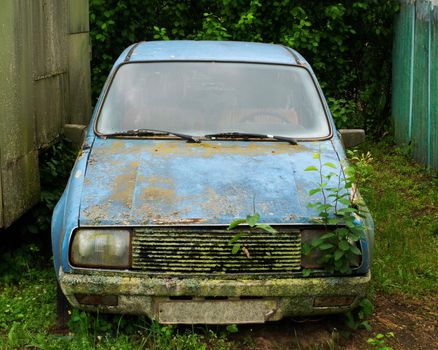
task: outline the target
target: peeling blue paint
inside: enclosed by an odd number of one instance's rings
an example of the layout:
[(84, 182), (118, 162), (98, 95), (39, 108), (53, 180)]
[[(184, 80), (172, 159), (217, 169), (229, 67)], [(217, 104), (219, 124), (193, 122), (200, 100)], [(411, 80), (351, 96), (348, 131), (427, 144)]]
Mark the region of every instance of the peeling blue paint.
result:
[(178, 140), (107, 140), (97, 139), (91, 152), (81, 200), (80, 225), (123, 225), (192, 223), (191, 219), (206, 224), (228, 224), (236, 218), (245, 216), (254, 210), (260, 214), (262, 222), (279, 224), (298, 223), (307, 223), (319, 213), (305, 206), (311, 201), (307, 191), (319, 185), (319, 172), (304, 172), (305, 167), (316, 164), (311, 155), (321, 147), (321, 155), (324, 160), (335, 164), (340, 168), (339, 160), (330, 141), (301, 143), (296, 146), (278, 142), (204, 142), (200, 144), (193, 144)]

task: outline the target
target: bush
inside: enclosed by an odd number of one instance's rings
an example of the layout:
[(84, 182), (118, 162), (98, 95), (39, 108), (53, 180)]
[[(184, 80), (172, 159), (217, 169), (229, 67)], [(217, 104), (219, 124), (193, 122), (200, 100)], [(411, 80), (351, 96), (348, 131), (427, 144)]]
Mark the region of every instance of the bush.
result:
[(64, 190), (69, 176), (79, 150), (67, 139), (59, 139), (56, 143), (45, 149), (40, 151), (39, 156), (39, 164), (41, 191), (40, 202), (32, 209), (28, 220), (22, 220), (25, 224), (26, 230), (35, 234), (41, 234), (48, 233), (50, 229), (51, 218), (53, 210)]
[(166, 0), (90, 0), (90, 33), (93, 46), (92, 77), (93, 94), (96, 98), (114, 61), (123, 49), (133, 42), (162, 39), (231, 40), (279, 43), (295, 48), (305, 56), (311, 64), (334, 108), (334, 118), (340, 127), (362, 127), (376, 135), (382, 132), (390, 114), (391, 55), (392, 43), (392, 19), (399, 6), (395, 0), (333, 1), (280, 0), (276, 1), (248, 0)]

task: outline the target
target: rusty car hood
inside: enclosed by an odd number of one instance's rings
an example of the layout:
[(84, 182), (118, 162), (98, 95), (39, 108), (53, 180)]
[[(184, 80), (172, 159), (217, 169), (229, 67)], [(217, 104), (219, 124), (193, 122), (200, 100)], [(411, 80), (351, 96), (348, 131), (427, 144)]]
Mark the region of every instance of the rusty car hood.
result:
[(123, 139), (106, 139), (97, 138), (93, 145), (86, 170), (83, 186), (79, 221), (80, 225), (161, 225), (228, 224), (236, 218), (243, 217), (256, 211), (260, 214), (261, 222), (276, 224), (307, 223), (318, 213), (306, 207), (309, 201), (317, 200), (317, 196), (309, 197), (308, 190), (319, 186), (319, 172), (305, 170), (309, 165), (318, 165), (318, 160), (312, 158), (313, 153), (320, 152), (324, 162), (331, 162), (339, 168), (339, 160), (331, 141), (305, 142), (294, 145), (284, 142), (212, 141), (195, 144), (179, 140)]

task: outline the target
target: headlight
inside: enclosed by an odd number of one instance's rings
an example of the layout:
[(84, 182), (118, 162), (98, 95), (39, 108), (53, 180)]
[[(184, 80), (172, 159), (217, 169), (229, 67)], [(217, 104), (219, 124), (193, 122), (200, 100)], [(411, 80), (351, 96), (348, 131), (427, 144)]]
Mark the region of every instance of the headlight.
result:
[(131, 235), (129, 230), (119, 229), (79, 229), (74, 234), (70, 249), (70, 261), (72, 265), (80, 267), (115, 268), (130, 268), (130, 262)]

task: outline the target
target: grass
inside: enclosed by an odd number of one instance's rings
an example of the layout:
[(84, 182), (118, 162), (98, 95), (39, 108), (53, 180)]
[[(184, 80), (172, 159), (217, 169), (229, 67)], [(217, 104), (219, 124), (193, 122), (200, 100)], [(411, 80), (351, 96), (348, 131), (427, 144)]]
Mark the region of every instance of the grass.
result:
[(45, 268), (31, 271), (17, 283), (7, 284), (0, 288), (0, 349), (16, 349), (28, 347), (40, 349), (129, 349), (190, 350), (204, 350), (208, 349), (217, 350), (229, 349), (231, 344), (226, 338), (227, 333), (226, 329), (216, 331), (206, 328), (188, 328), (160, 325), (143, 317), (116, 315), (102, 315), (75, 310), (72, 313), (68, 332), (57, 333), (55, 326), (55, 303), (56, 293), (54, 273), (51, 269)]
[(434, 178), (420, 166), (405, 156), (403, 149), (392, 146), (383, 142), (370, 147), (374, 159), (373, 166), (374, 170), (365, 189), (364, 194), (375, 223), (375, 255), (372, 267), (374, 288), (388, 294), (406, 295), (413, 297), (437, 294), (438, 287), (438, 180)]
[(195, 328), (189, 327), (162, 326), (143, 317), (120, 315), (102, 315), (73, 310), (67, 331), (56, 328), (56, 281), (50, 255), (46, 248), (48, 244), (47, 239), (38, 239), (30, 234), (22, 235), (21, 225), (15, 225), (11, 231), (1, 232), (0, 243), (0, 349), (22, 349), (26, 348), (47, 349), (114, 349), (201, 350), (225, 350), (230, 348), (234, 343), (226, 338), (230, 331), (223, 327), (212, 328), (200, 327)]
[(55, 327), (56, 309), (55, 303), (56, 293), (54, 271), (50, 268), (45, 267), (30, 270), (21, 277), (17, 283), (7, 283), (0, 287), (0, 349), (19, 349), (23, 348), (50, 349), (142, 349), (173, 350), (224, 350), (229, 349), (232, 343), (226, 337), (228, 333), (225, 328), (220, 328), (216, 331), (205, 327), (196, 328), (165, 326), (150, 321), (143, 317), (118, 315), (102, 315), (75, 310), (72, 311), (68, 332), (63, 331), (59, 334)]
[(28, 271), (22, 275), (18, 283), (5, 284), (0, 290), (0, 348), (18, 348), (26, 344), (32, 344), (39, 337), (47, 335), (48, 331), (55, 321), (55, 291), (53, 283), (52, 271), (47, 269), (39, 270), (38, 269)]
[[(32, 348), (43, 349), (171, 349), (215, 350), (236, 349), (243, 347), (254, 348), (256, 342), (252, 339), (236, 340), (226, 328), (188, 327), (163, 326), (142, 317), (94, 314), (73, 310), (68, 332), (58, 333), (55, 327), (55, 278), (48, 253), (41, 253), (42, 247), (34, 242), (28, 242), (19, 248), (15, 246), (21, 239), (14, 239), (9, 248), (0, 243), (0, 349)], [(412, 297), (433, 296), (437, 293), (438, 243), (438, 180), (405, 156), (403, 149), (395, 148), (386, 142), (369, 146), (373, 157), (373, 171), (362, 189), (376, 224), (376, 240), (373, 267), (373, 289), (387, 295), (395, 294)], [(328, 347), (316, 345), (315, 349)]]

